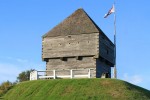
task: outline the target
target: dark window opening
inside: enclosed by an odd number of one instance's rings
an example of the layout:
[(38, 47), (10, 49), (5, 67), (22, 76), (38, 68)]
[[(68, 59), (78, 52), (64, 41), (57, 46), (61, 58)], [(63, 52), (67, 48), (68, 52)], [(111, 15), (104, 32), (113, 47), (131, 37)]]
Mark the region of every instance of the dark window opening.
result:
[(109, 72), (105, 72), (101, 74), (103, 75), (100, 77), (106, 78), (110, 78), (110, 73)]
[(77, 56), (76, 59), (78, 60), (82, 60), (84, 58), (81, 56)]
[(71, 36), (68, 36), (68, 38), (71, 38)]
[(61, 57), (60, 59), (63, 61), (67, 61), (67, 57)]
[(110, 78), (110, 76), (108, 72), (106, 74), (106, 78)]

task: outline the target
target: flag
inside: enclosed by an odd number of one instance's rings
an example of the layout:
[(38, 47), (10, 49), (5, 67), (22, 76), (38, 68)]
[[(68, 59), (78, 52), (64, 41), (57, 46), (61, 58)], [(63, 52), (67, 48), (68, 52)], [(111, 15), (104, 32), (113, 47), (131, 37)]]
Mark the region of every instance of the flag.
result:
[(109, 10), (107, 14), (105, 14), (104, 18), (106, 18), (111, 14), (115, 12), (115, 9), (114, 4), (110, 10)]

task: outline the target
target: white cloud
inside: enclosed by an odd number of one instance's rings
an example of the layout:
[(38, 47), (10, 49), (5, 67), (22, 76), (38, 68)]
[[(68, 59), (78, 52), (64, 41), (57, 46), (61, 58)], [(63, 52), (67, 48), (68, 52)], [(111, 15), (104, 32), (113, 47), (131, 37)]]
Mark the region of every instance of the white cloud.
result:
[(137, 85), (141, 83), (143, 80), (142, 76), (138, 75), (128, 75), (128, 73), (125, 73), (123, 76), (123, 78), (124, 80)]
[(29, 61), (27, 60), (18, 58), (18, 59), (15, 60), (19, 62), (22, 63), (27, 63)]
[(7, 80), (11, 81), (15, 81), (17, 76), (21, 71), (22, 70), (18, 68), (18, 66), (12, 64), (0, 63), (0, 82), (7, 81)]
[(6, 60), (7, 58), (7, 62), (0, 62), (0, 83), (4, 81), (7, 81), (8, 80), (12, 82), (16, 81), (18, 74), (22, 72), (23, 71), (32, 69), (41, 70), (45, 70), (45, 63), (39, 62), (40, 63), (31, 62), (28, 60), (23, 59), (19, 58), (7, 57)]
[(20, 63), (27, 63), (28, 61), (28, 60), (20, 58), (7, 57), (5, 58), (12, 61), (16, 61)]

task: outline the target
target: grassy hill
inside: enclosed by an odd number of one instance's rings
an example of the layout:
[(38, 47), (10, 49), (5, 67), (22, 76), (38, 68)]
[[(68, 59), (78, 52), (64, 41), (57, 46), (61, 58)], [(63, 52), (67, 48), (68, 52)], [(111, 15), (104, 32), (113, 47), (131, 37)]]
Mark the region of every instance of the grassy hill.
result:
[(21, 83), (16, 85), (3, 96), (3, 99), (8, 100), (150, 100), (150, 91), (147, 90), (140, 87), (136, 86), (124, 81), (113, 79), (59, 79), (57, 80), (42, 80), (23, 82)]

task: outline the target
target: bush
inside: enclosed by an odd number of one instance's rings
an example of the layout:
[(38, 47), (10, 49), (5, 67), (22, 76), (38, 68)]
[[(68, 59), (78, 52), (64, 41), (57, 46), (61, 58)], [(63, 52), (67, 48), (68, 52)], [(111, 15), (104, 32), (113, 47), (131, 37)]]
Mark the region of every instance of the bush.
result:
[(8, 81), (5, 82), (3, 82), (0, 86), (0, 97), (4, 95), (13, 85), (14, 84)]
[(34, 71), (34, 69), (30, 69), (32, 70), (28, 70), (21, 72), (17, 78), (18, 81), (21, 82), (30, 80), (30, 72)]

